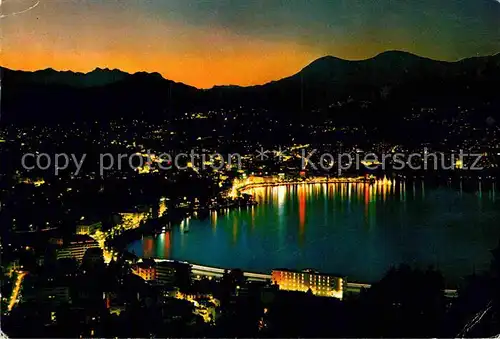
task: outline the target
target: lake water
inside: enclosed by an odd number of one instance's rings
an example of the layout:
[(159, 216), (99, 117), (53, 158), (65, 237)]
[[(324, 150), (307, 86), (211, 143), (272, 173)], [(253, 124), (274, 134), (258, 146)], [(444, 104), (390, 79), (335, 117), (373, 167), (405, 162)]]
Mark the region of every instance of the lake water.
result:
[(224, 212), (212, 212), (209, 218), (202, 220), (191, 218), (167, 233), (144, 238), (131, 244), (129, 250), (139, 256), (175, 259), (208, 266), (227, 268), (240, 268), (247, 271), (268, 273), (274, 268), (304, 269), (313, 268), (326, 273), (342, 274), (351, 281), (372, 282), (379, 280), (391, 266), (406, 263), (416, 267), (425, 268), (432, 266), (441, 270), (449, 283), (456, 284), (462, 276), (488, 268), (491, 258), (489, 250), (496, 246), (500, 237), (500, 202), (494, 189), (487, 190), (477, 187), (467, 192), (459, 188), (445, 187), (430, 188), (418, 182), (413, 184), (396, 183), (392, 185), (336, 184), (295, 185), (261, 188), (251, 190), (260, 205)]

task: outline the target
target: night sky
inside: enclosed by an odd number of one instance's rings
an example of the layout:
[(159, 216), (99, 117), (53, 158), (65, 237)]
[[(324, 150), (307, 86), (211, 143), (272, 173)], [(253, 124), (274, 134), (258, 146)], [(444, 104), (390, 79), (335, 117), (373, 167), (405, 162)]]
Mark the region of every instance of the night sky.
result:
[(387, 50), (401, 50), (436, 59), (455, 60), (472, 56), (500, 53), (500, 0), (248, 0), (40, 0), (37, 6), (37, 0), (3, 0), (0, 24), (1, 44), (0, 65), (15, 69), (36, 70), (50, 67), (60, 70), (67, 69), (86, 72), (98, 67), (117, 68), (130, 72), (142, 71), (159, 72), (166, 78), (200, 87), (210, 87), (215, 84), (231, 84), (246, 85), (263, 83), (293, 74), (313, 60), (324, 55), (332, 55), (346, 59), (365, 59)]

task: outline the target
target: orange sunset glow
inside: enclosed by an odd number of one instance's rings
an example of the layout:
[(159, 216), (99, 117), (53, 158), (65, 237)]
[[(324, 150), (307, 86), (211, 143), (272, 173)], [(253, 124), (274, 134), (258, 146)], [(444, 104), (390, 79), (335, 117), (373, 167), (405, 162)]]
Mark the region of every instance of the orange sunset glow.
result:
[[(473, 17), (463, 15), (466, 11), (456, 14), (453, 28), (447, 28), (442, 21), (451, 19), (440, 15), (445, 11), (434, 2), (424, 1), (417, 6), (425, 7), (427, 17), (415, 16), (415, 9), (398, 2), (371, 4), (359, 8), (354, 2), (319, 1), (312, 3), (301, 1), (291, 1), (286, 4), (278, 1), (215, 1), (207, 2), (191, 0), (110, 1), (98, 0), (3, 0), (1, 4), (2, 51), (0, 63), (3, 67), (21, 70), (36, 70), (48, 68), (86, 72), (98, 68), (120, 69), (130, 73), (141, 71), (160, 73), (165, 78), (206, 89), (215, 85), (250, 85), (261, 84), (294, 74), (318, 57), (332, 55), (345, 59), (366, 59), (386, 50), (403, 50), (439, 59), (453, 60), (476, 54), (491, 54), (499, 49), (497, 36), (500, 32), (495, 17), (500, 11), (499, 3), (492, 1), (479, 9), (471, 5), (470, 13), (476, 13), (481, 24), (469, 24)], [(382, 20), (374, 17), (379, 5), (399, 14)], [(429, 20), (437, 19), (436, 25), (428, 26)], [(453, 29), (453, 39), (449, 38), (448, 29)], [(481, 40), (470, 38), (481, 35)]]

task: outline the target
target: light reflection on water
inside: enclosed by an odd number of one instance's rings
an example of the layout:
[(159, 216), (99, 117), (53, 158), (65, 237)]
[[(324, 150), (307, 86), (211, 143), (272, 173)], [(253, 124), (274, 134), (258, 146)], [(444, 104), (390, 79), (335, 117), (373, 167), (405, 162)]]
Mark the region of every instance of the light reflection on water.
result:
[(212, 212), (206, 220), (186, 220), (170, 232), (156, 237), (147, 237), (130, 245), (129, 249), (138, 255), (184, 260), (203, 265), (230, 268), (241, 268), (249, 271), (268, 272), (274, 268), (282, 267), (300, 269), (308, 267), (331, 273), (346, 275), (351, 280), (370, 282), (380, 279), (390, 266), (405, 263), (423, 268), (433, 266), (440, 269), (450, 282), (456, 282), (459, 278), (476, 270), (487, 269), (490, 261), (489, 249), (495, 247), (500, 236), (500, 204), (492, 187), (478, 186), (475, 192), (464, 192), (461, 184), (456, 188), (430, 188), (419, 182), (412, 184), (396, 183), (383, 185), (353, 184), (304, 184), (250, 189), (249, 193), (253, 194), (259, 205), (219, 212)]

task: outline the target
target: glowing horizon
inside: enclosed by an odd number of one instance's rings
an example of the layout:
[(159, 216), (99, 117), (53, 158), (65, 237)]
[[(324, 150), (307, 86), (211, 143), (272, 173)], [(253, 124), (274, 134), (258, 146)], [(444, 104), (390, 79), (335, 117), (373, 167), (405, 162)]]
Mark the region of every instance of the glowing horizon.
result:
[(429, 0), (412, 3), (383, 0), (376, 2), (343, 2), (315, 0), (311, 1), (290, 0), (284, 5), (281, 1), (267, 0), (242, 1), (157, 0), (141, 1), (125, 0), (118, 2), (101, 0), (59, 1), (39, 0), (4, 0), (1, 5), (2, 51), (0, 65), (12, 69), (32, 71), (49, 68), (87, 73), (97, 68), (119, 69), (125, 72), (157, 72), (167, 79), (202, 88), (209, 88), (215, 85), (237, 85), (244, 86), (262, 84), (292, 75), (317, 58), (329, 55), (349, 60), (367, 59), (387, 50), (399, 50), (438, 60), (452, 61), (479, 55), (491, 55), (500, 52), (500, 3), (494, 0), (464, 0), (460, 6), (451, 0), (444, 0), (439, 3)]

